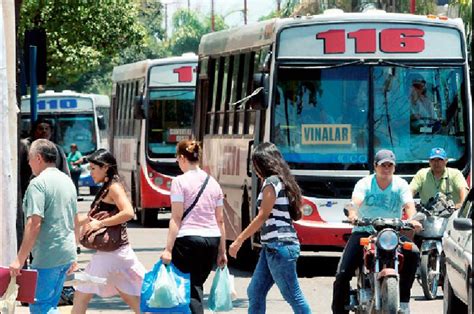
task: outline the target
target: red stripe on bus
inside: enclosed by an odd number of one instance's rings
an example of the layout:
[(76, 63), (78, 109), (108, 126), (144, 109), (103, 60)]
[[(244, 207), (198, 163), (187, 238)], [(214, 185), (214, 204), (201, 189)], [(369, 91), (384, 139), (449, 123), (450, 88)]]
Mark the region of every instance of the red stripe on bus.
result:
[(344, 247), (351, 233), (352, 227), (348, 226), (348, 227), (338, 225), (339, 226), (332, 226), (330, 224), (323, 222), (302, 220), (293, 222), (301, 245), (316, 246), (329, 246)]
[(140, 182), (141, 208), (160, 208), (171, 207), (171, 204), (169, 195), (166, 195), (155, 190), (150, 186), (149, 182), (145, 176), (142, 168), (140, 171)]

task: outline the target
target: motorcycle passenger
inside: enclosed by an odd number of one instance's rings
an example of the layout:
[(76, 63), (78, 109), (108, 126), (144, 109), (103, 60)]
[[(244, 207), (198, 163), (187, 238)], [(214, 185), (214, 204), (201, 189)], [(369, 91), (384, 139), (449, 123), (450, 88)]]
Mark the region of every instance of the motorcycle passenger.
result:
[[(364, 177), (357, 182), (354, 189), (348, 215), (348, 219), (353, 222), (358, 218), (401, 218), (403, 208), (409, 218), (416, 213), (413, 198), (407, 182), (395, 174), (395, 156), (392, 151), (383, 149), (377, 152), (374, 159), (375, 174)], [(332, 309), (333, 313), (348, 313), (345, 307), (349, 302), (350, 282), (357, 268), (361, 265), (363, 258), (363, 247), (359, 244), (360, 238), (367, 237), (374, 231), (372, 226), (355, 226), (342, 254), (338, 267), (333, 286), (333, 296)], [(400, 273), (400, 308), (403, 313), (409, 313), (410, 291), (414, 280), (419, 258), (419, 251), (414, 247), (414, 251), (403, 251), (404, 257), (404, 263)], [(421, 224), (414, 220), (412, 224), (415, 230), (421, 230)], [(402, 236), (402, 241), (410, 241)]]
[(414, 196), (419, 193), (421, 205), (427, 205), (431, 198), (435, 197), (438, 192), (443, 193), (446, 197), (454, 202), (456, 208), (460, 208), (464, 200), (467, 195), (468, 187), (467, 183), (463, 175), (458, 169), (447, 167), (448, 160), (446, 151), (443, 148), (437, 147), (431, 150), (429, 158), (429, 163), (430, 167), (424, 168), (418, 171), (410, 183), (410, 188)]

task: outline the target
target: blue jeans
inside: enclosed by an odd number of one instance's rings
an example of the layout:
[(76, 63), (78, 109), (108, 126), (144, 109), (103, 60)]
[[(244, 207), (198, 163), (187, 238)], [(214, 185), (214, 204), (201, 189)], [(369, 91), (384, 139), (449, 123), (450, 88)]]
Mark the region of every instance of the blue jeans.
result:
[(68, 264), (51, 268), (36, 268), (38, 275), (35, 297), (35, 303), (29, 305), (30, 313), (37, 314), (52, 314), (59, 313), (57, 307), (61, 294), (64, 282), (66, 278), (66, 274), (72, 263), (68, 263)]
[(263, 244), (259, 259), (247, 291), (249, 302), (249, 306), (248, 313), (266, 313), (266, 295), (275, 282), (285, 300), (289, 303), (295, 313), (311, 313), (310, 308), (299, 286), (296, 270), (296, 263), (300, 253), (300, 246), (296, 244), (271, 243), (267, 244)]

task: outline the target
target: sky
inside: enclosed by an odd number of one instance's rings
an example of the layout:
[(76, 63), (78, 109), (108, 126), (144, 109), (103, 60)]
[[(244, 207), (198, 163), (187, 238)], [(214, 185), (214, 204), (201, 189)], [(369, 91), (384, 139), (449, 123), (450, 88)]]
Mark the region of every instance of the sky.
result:
[[(211, 1), (214, 1), (214, 9), (216, 13), (224, 16), (226, 24), (232, 27), (242, 25), (244, 24), (244, 19), (242, 11), (244, 7), (244, 0), (189, 0), (191, 9), (206, 15), (210, 14), (211, 8)], [(256, 22), (261, 16), (269, 14), (272, 10), (276, 10), (277, 4), (277, 0), (247, 0), (247, 17), (248, 23)], [(180, 8), (186, 8), (188, 4), (188, 0), (161, 0), (162, 4), (167, 4), (168, 10), (168, 26), (170, 26), (171, 17), (176, 10)]]

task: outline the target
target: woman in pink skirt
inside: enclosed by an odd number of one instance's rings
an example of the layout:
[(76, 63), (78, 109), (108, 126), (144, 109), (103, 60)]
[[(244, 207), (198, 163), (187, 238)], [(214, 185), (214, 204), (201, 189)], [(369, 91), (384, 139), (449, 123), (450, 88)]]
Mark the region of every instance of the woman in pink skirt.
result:
[(91, 170), (91, 175), (96, 183), (104, 183), (91, 206), (99, 206), (99, 211), (119, 211), (118, 213), (108, 218), (101, 220), (90, 219), (86, 216), (80, 218), (79, 225), (88, 224), (93, 231), (104, 227), (123, 224), (120, 246), (117, 250), (109, 252), (97, 251), (84, 271), (89, 275), (106, 279), (106, 284), (86, 283), (79, 284), (76, 288), (73, 305), (72, 313), (86, 313), (88, 305), (94, 294), (103, 297), (109, 297), (119, 294), (135, 313), (139, 313), (139, 299), (141, 287), (145, 272), (145, 268), (138, 260), (128, 241), (126, 229), (126, 222), (134, 217), (133, 208), (119, 179), (116, 160), (112, 154), (104, 149), (100, 149), (87, 157)]

